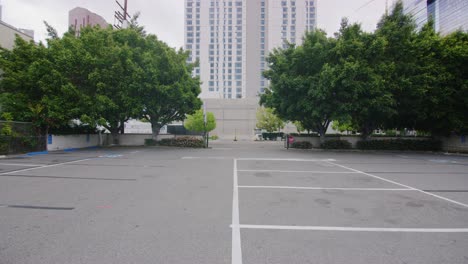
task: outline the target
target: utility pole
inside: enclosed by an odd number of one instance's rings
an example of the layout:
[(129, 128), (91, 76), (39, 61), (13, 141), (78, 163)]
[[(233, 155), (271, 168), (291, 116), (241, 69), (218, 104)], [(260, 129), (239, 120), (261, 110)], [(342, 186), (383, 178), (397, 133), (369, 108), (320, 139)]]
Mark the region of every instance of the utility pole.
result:
[(114, 22), (114, 27), (118, 29), (127, 28), (128, 28), (129, 24), (128, 19), (130, 19), (131, 18), (129, 14), (128, 13), (128, 0), (124, 0), (124, 5), (120, 4), (118, 0), (116, 0), (116, 2), (118, 5), (120, 9), (121, 10), (115, 11)]

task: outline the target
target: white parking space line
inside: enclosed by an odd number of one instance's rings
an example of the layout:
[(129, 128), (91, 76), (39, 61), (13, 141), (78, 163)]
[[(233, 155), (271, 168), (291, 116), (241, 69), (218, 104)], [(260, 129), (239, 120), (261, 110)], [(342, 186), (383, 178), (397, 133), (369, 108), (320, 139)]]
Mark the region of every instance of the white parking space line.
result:
[(356, 172), (375, 178), (397, 185), (417, 191), (437, 198), (468, 208), (468, 204), (465, 204), (445, 197), (431, 193), (422, 190), (417, 188), (412, 187), (408, 185), (402, 184), (398, 182), (394, 181), (381, 177), (368, 173), (361, 171), (345, 166), (332, 162), (330, 162), (331, 164)]
[(241, 186), (243, 185), (237, 187), (241, 188), (262, 189), (288, 189), (309, 190), (334, 190), (353, 191), (415, 191), (417, 190), (406, 188), (341, 188), (313, 187), (308, 187), (286, 186)]
[(45, 166), (48, 164), (29, 164), (13, 163), (0, 163), (0, 167), (1, 165), (10, 166), (15, 166), (30, 167), (34, 167)]
[(92, 160), (92, 158), (88, 158), (86, 159), (76, 160), (74, 161), (66, 162), (55, 164), (47, 165), (36, 167), (26, 169), (22, 169), (14, 171), (4, 172), (5, 173), (0, 173), (0, 175), (8, 175), (21, 172), (29, 171), (38, 169), (54, 167), (63, 165), (68, 164), (76, 163), (78, 162)]
[(251, 170), (245, 169), (247, 170), (238, 170), (238, 172), (269, 172), (288, 173), (309, 173), (328, 174), (357, 174), (360, 172), (339, 171), (341, 172), (319, 171), (306, 171), (288, 170)]
[(289, 159), (271, 158), (239, 158), (236, 160), (243, 161), (293, 161), (312, 162), (330, 162), (335, 161), (337, 160), (331, 159)]
[(234, 159), (233, 170), (233, 191), (232, 226), (232, 255), (231, 264), (242, 264), (242, 256), (241, 241), (239, 223), (240, 219), (239, 218), (239, 207), (238, 186), (237, 163), (237, 159)]
[(292, 230), (315, 231), (335, 231), (358, 232), (396, 232), (419, 233), (468, 233), (468, 228), (387, 228), (365, 227), (350, 227), (328, 226), (297, 226), (275, 225), (254, 225), (242, 224), (237, 227), (233, 226), (231, 228), (252, 229), (258, 229), (281, 230)]
[(232, 157), (215, 156), (204, 156), (206, 157), (201, 156), (199, 157), (183, 157), (180, 159), (189, 159), (187, 160), (194, 159), (206, 159), (223, 160), (227, 159), (231, 160), (234, 158)]

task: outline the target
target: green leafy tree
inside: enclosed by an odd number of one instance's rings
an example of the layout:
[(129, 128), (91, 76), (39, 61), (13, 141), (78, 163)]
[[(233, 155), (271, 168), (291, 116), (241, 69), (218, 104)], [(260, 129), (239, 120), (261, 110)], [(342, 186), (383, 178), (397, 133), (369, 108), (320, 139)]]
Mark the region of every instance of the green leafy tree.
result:
[(320, 134), (322, 142), (325, 140), (325, 133), (332, 119), (337, 119), (341, 114), (342, 102), (344, 101), (341, 90), (335, 90), (329, 89), (328, 83), (324, 82), (323, 71), (331, 69), (327, 64), (332, 59), (330, 56), (331, 51), (335, 45), (336, 41), (327, 37), (325, 32), (318, 30), (306, 34), (303, 45), (298, 47), (290, 46), (289, 48), (281, 50), (277, 49), (272, 52), (267, 59), (270, 64), (270, 69), (264, 72), (264, 76), (271, 81), (270, 89), (261, 97), (261, 104), (273, 108), (280, 118), (288, 120), (298, 121), (302, 123), (305, 129), (316, 131)]
[(297, 121), (294, 121), (293, 123), (296, 128), (297, 131), (300, 135), (304, 130), (305, 132), (305, 129), (301, 122)]
[(257, 122), (256, 127), (260, 129), (264, 129), (269, 133), (277, 131), (284, 127), (284, 121), (280, 118), (274, 113), (274, 109), (271, 108), (259, 107), (256, 114)]
[(466, 132), (468, 128), (468, 119), (466, 115), (468, 111), (468, 71), (465, 66), (468, 61), (468, 34), (459, 31), (444, 37), (440, 37), (434, 30), (433, 25), (433, 21), (430, 22), (424, 26), (415, 39), (414, 44), (414, 55), (418, 60), (418, 64), (415, 70), (415, 74), (413, 78), (417, 88), (419, 99), (414, 102), (413, 107), (418, 113), (415, 122), (414, 128), (421, 131), (425, 131), (429, 132), (433, 135), (448, 135), (452, 132), (461, 133)]
[(332, 123), (332, 128), (337, 131), (342, 132), (347, 132), (347, 133), (351, 131), (357, 131), (350, 120), (342, 121), (334, 120)]
[(64, 75), (61, 68), (56, 63), (59, 58), (49, 49), (41, 43), (37, 45), (33, 42), (26, 42), (22, 38), (16, 37), (14, 49), (10, 51), (2, 49), (0, 52), (0, 67), (3, 71), (2, 78), (0, 85), (2, 111), (12, 113), (14, 120), (32, 122), (38, 136), (39, 135), (46, 135), (51, 127), (56, 127), (67, 123), (70, 119), (75, 118), (78, 113), (76, 103), (79, 99), (79, 92), (76, 88)]
[(143, 58), (144, 42), (143, 36), (134, 30), (130, 29), (113, 30), (112, 28), (102, 29), (98, 27), (88, 28), (82, 29), (79, 39), (89, 62), (87, 66), (88, 70), (85, 90), (87, 90), (91, 104), (89, 114), (96, 120), (106, 120), (100, 124), (107, 128), (118, 142), (118, 133), (123, 133), (124, 123), (130, 119), (138, 117), (141, 111), (142, 107), (139, 101), (137, 92), (141, 85), (142, 81), (142, 71), (141, 63)]
[(206, 118), (207, 122), (205, 127), (204, 119), (203, 110), (199, 109), (195, 113), (191, 115), (187, 115), (187, 119), (184, 122), (184, 126), (187, 130), (191, 131), (200, 132), (209, 132), (215, 129), (216, 127), (216, 120), (214, 115), (211, 111), (206, 113)]
[(143, 61), (143, 80), (138, 90), (139, 92), (138, 96), (142, 107), (142, 116), (151, 122), (152, 128), (153, 139), (156, 139), (161, 128), (165, 125), (175, 121), (183, 121), (187, 114), (191, 114), (201, 107), (201, 101), (198, 97), (200, 91), (200, 81), (198, 77), (192, 77), (193, 64), (187, 64), (188, 53), (181, 51), (176, 51), (163, 42), (158, 40), (156, 36), (150, 35), (146, 39), (146, 50)]
[(379, 71), (384, 71), (386, 67), (382, 62), (385, 46), (385, 42), (383, 38), (378, 37), (374, 34), (363, 32), (359, 24), (355, 24), (349, 25), (346, 19), (343, 19), (339, 33), (336, 34), (337, 38), (337, 43), (332, 52), (333, 61), (327, 65), (322, 72), (321, 78), (326, 88), (335, 91), (339, 91), (343, 99), (338, 120), (342, 124), (349, 124), (362, 134), (363, 138), (368, 138), (376, 128), (383, 126), (383, 122), (395, 114), (394, 107), (395, 103), (391, 92), (385, 87), (383, 78)]
[(408, 128), (414, 128), (415, 122), (420, 114), (415, 106), (421, 98), (421, 94), (415, 76), (417, 76), (418, 58), (414, 54), (415, 49), (413, 43), (416, 37), (416, 27), (411, 15), (404, 13), (402, 1), (397, 1), (390, 13), (385, 14), (379, 22), (375, 31), (376, 37), (384, 40), (386, 44), (382, 56), (379, 60), (386, 66), (379, 69), (379, 75), (385, 80), (384, 87), (385, 91), (390, 91), (395, 102), (394, 110), (395, 114), (385, 122), (387, 128), (395, 128), (399, 129)]

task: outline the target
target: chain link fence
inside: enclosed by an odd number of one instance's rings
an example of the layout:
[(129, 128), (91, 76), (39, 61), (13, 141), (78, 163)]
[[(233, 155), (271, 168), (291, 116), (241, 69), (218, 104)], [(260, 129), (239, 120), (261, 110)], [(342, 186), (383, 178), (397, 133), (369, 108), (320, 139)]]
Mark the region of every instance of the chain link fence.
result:
[(27, 122), (5, 121), (0, 121), (0, 155), (16, 154), (23, 153), (32, 152), (43, 151), (47, 149), (47, 143), (45, 137), (39, 137), (35, 135), (33, 129), (32, 124)]

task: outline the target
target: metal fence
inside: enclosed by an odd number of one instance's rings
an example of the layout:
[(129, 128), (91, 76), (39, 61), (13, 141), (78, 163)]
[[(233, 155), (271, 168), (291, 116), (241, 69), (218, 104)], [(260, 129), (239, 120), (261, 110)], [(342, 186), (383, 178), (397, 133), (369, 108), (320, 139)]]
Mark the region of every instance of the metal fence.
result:
[(47, 145), (46, 138), (41, 136), (41, 137), (35, 135), (32, 124), (28, 122), (4, 121), (0, 121), (0, 155), (14, 154), (32, 152), (43, 151), (47, 149)]
[(12, 136), (0, 136), (0, 155), (16, 154), (23, 153), (43, 151), (47, 149), (46, 139), (45, 137), (23, 136), (18, 137)]

